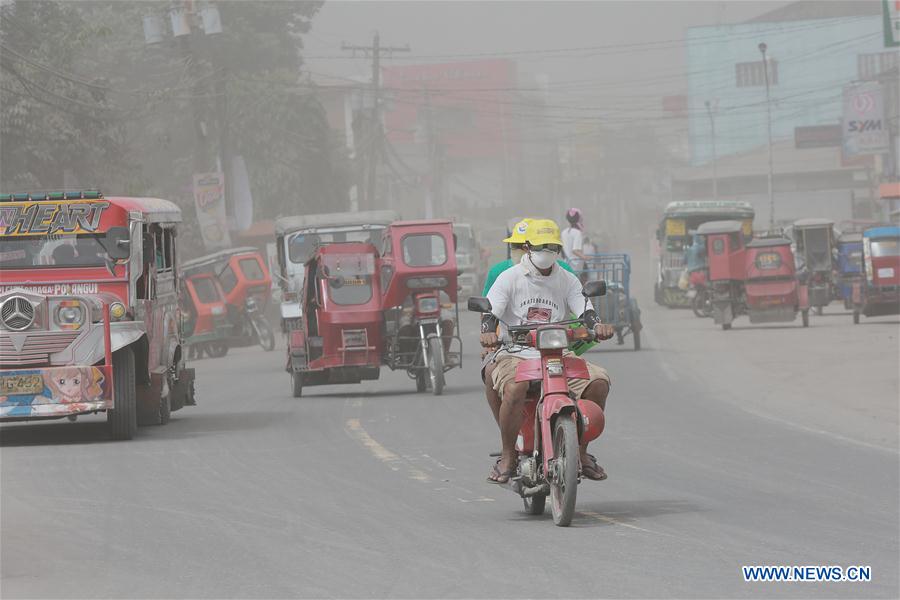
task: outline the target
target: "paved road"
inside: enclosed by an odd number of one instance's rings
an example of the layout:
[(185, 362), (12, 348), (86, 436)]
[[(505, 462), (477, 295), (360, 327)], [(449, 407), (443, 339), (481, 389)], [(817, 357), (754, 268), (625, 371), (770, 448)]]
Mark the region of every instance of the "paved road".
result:
[[(896, 429), (864, 422), (897, 420), (897, 320), (885, 319), (864, 329), (824, 317), (808, 330), (722, 332), (684, 312), (645, 307), (645, 350), (639, 353), (613, 346), (590, 355), (614, 374), (606, 432), (595, 448), (611, 479), (579, 486), (578, 512), (570, 529), (555, 528), (550, 517), (527, 517), (513, 494), (484, 482), (498, 437), (478, 386), (475, 361), (450, 376), (445, 397), (418, 396), (404, 374), (389, 374), (371, 385), (307, 389), (303, 399), (291, 399), (280, 352), (238, 350), (223, 359), (197, 361), (200, 406), (179, 411), (169, 426), (142, 429), (138, 439), (124, 443), (103, 442), (103, 420), (3, 426), (1, 455), (2, 597), (749, 597), (898, 597), (900, 472)], [(744, 564), (872, 565), (872, 583), (744, 584), (740, 568)], [(804, 420), (805, 415), (865, 404), (870, 397), (877, 419), (847, 408), (847, 418)], [(875, 360), (895, 369), (875, 381), (861, 365)], [(815, 349), (806, 359), (797, 356), (796, 345)], [(857, 385), (853, 402), (842, 397), (849, 384)], [(471, 342), (476, 322), (467, 316), (465, 328)], [(873, 343), (846, 342), (870, 334)], [(797, 342), (802, 332), (816, 342)]]

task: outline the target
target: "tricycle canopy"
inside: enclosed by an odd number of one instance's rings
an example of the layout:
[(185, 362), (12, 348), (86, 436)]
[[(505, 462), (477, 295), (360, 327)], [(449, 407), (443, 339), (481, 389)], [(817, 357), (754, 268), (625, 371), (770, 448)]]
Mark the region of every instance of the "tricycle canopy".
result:
[(418, 221), (400, 221), (393, 223), (385, 230), (382, 243), (381, 280), (385, 307), (399, 306), (413, 293), (430, 290), (436, 290), (445, 293), (453, 303), (457, 300), (457, 269), (452, 224), (449, 220), (422, 220)]

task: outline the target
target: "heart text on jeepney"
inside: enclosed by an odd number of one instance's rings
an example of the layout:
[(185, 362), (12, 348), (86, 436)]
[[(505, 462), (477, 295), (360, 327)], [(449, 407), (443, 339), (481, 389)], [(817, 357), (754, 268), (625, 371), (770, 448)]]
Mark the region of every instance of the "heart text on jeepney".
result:
[(0, 286), (0, 294), (6, 293), (15, 290), (23, 290), (27, 292), (51, 296), (60, 295), (95, 294), (99, 292), (99, 285), (95, 282), (88, 282), (84, 283), (59, 283), (40, 285), (8, 285)]

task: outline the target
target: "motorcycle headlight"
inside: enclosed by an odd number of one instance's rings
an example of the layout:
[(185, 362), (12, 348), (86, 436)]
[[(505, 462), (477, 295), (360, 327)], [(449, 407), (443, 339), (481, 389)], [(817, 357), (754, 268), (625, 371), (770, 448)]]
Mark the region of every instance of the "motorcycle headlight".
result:
[(568, 347), (568, 337), (566, 329), (562, 328), (554, 328), (550, 329), (545, 329), (538, 332), (537, 343), (538, 349), (564, 349)]
[(112, 319), (117, 321), (123, 318), (126, 314), (126, 309), (123, 303), (119, 302), (114, 302), (110, 304), (109, 311), (110, 316)]
[(440, 311), (440, 305), (438, 299), (434, 297), (427, 297), (418, 299), (417, 304), (417, 309), (419, 313), (434, 313)]
[(78, 300), (68, 300), (59, 303), (54, 314), (54, 319), (57, 325), (64, 329), (79, 329), (83, 324), (85, 320), (86, 312), (84, 305)]

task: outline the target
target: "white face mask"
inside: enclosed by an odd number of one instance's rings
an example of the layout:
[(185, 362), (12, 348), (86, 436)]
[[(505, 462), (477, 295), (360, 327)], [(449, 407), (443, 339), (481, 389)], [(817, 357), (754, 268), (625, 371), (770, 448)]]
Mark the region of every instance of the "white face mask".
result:
[(532, 264), (537, 268), (543, 270), (550, 269), (555, 264), (559, 257), (559, 253), (549, 250), (543, 250), (541, 251), (533, 251), (529, 254)]

